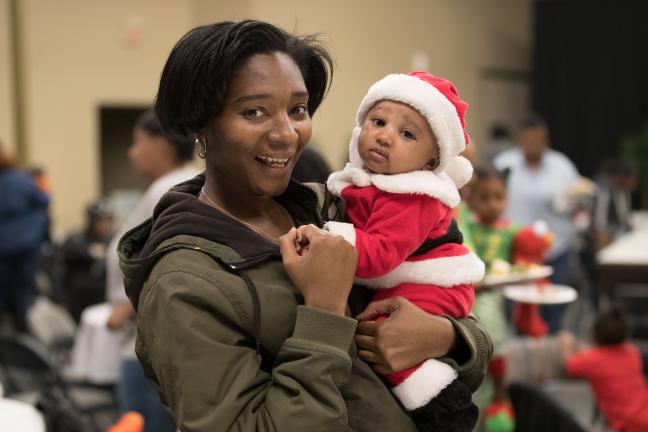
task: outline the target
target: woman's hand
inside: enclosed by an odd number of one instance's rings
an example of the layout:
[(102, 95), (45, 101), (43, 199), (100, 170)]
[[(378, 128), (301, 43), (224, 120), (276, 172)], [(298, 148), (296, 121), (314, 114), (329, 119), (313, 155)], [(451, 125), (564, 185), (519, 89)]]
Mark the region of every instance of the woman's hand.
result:
[(345, 313), (348, 298), (352, 285), (357, 262), (357, 250), (340, 236), (336, 236), (313, 225), (307, 225), (290, 231), (279, 239), (284, 268), (294, 284), (304, 297), (305, 305), (324, 310), (341, 315)]
[[(430, 314), (422, 310), (403, 297), (395, 297), (370, 303), (365, 310), (356, 317), (359, 322), (356, 332), (355, 340), (359, 350), (359, 356), (364, 360), (369, 363), (373, 370), (381, 374), (396, 372), (410, 367), (430, 358), (438, 358), (447, 355), (452, 349), (456, 341), (456, 332), (450, 320), (439, 316)], [(376, 317), (388, 315), (386, 319), (379, 321), (373, 321)]]

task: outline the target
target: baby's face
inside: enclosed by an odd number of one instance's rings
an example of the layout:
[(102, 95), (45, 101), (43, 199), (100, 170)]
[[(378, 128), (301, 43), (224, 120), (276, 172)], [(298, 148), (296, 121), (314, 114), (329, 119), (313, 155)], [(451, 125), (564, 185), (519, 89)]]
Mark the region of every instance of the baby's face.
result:
[(366, 169), (377, 174), (397, 174), (424, 169), (434, 169), (438, 163), (439, 151), (437, 141), (430, 128), (428, 123), (420, 113), (408, 105), (398, 102), (383, 100), (374, 105), (367, 114), (362, 126), (358, 141), (358, 151)]

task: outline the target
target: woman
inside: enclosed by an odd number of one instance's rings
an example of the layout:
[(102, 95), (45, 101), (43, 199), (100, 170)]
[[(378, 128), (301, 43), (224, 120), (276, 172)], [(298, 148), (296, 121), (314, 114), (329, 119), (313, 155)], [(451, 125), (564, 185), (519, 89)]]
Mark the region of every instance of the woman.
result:
[(128, 151), (128, 157), (135, 171), (146, 180), (148, 187), (120, 226), (118, 233), (110, 243), (106, 257), (106, 296), (112, 307), (111, 313), (107, 320), (107, 327), (112, 330), (124, 329), (126, 333), (123, 345), (119, 380), (117, 388), (117, 400), (121, 412), (136, 411), (143, 415), (145, 422), (144, 432), (172, 432), (176, 429), (171, 418), (160, 403), (157, 393), (147, 380), (134, 352), (135, 338), (135, 331), (129, 324), (135, 317), (135, 312), (125, 294), (117, 253), (117, 243), (120, 236), (149, 218), (153, 215), (155, 206), (160, 199), (172, 186), (195, 176), (199, 172), (191, 164), (194, 153), (193, 144), (186, 139), (169, 139), (164, 132), (160, 123), (153, 110), (147, 110), (138, 117), (133, 128), (133, 139)]
[[(460, 362), (459, 375), (473, 390), (479, 385), (490, 350), (490, 340), (469, 320), (456, 321), (427, 315), (401, 298), (371, 305), (360, 316), (362, 324), (346, 315), (356, 261), (355, 250), (341, 238), (321, 230), (324, 193), (290, 181), (290, 173), (311, 135), (311, 118), (327, 90), (331, 61), (328, 53), (311, 38), (297, 38), (269, 24), (253, 21), (219, 23), (192, 30), (176, 44), (163, 71), (155, 109), (169, 134), (194, 136), (200, 153), (206, 160), (206, 173), (176, 187), (161, 199), (152, 220), (127, 233), (119, 245), (127, 292), (138, 314), (137, 354), (182, 431), (246, 430), (283, 431), (299, 430), (320, 431), (359, 430), (412, 431), (417, 428), (361, 356), (379, 372), (398, 370), (430, 357), (444, 357), (452, 349), (454, 359)], [(466, 414), (471, 405), (469, 392), (448, 400), (442, 420), (448, 427), (474, 421)], [(349, 306), (362, 304), (363, 292), (354, 291)], [(392, 315), (381, 323), (366, 320), (381, 313)], [(303, 237), (297, 238), (295, 226), (308, 225)]]

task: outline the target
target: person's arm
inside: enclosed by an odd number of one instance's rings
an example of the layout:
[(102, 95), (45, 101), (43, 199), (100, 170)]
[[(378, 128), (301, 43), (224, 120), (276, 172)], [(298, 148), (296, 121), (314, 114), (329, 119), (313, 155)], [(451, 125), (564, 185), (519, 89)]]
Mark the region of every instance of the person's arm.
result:
[(373, 204), (371, 215), (363, 230), (348, 223), (330, 221), (326, 224), (326, 228), (332, 233), (343, 236), (349, 242), (355, 246), (358, 252), (358, 263), (355, 276), (366, 279), (380, 277), (393, 270), (422, 245), (433, 227), (440, 223), (442, 216), (448, 216), (448, 210), (437, 200), (425, 195), (386, 193), (380, 193)]
[(180, 430), (196, 432), (210, 432), (218, 430), (257, 431), (330, 431), (345, 430), (347, 423), (346, 406), (339, 389), (347, 380), (351, 372), (349, 351), (356, 325), (353, 319), (306, 306), (298, 306), (293, 334), (278, 348), (272, 373), (263, 372), (253, 341), (253, 306), (242, 279), (223, 271), (185, 266), (181, 271), (167, 271), (141, 293), (138, 311), (139, 338), (137, 352), (149, 376), (153, 376), (161, 392), (163, 401), (169, 407)]
[[(488, 362), (492, 354), (492, 343), (489, 336), (479, 325), (477, 319), (471, 316), (464, 319), (457, 319), (447, 316), (439, 316), (426, 313), (401, 296), (370, 303), (364, 311), (356, 317), (359, 322), (355, 339), (359, 349), (359, 356), (369, 363), (377, 373), (386, 373), (403, 370), (430, 358), (437, 358), (455, 367), (459, 375), (459, 379), (473, 391), (479, 387), (485, 375)], [(375, 316), (390, 315), (384, 321), (372, 321)]]
[(568, 374), (577, 377), (584, 377), (590, 370), (589, 365), (589, 356), (587, 353), (589, 346), (577, 340), (573, 334), (569, 332), (560, 332), (557, 336), (557, 340), (559, 348), (561, 359)]

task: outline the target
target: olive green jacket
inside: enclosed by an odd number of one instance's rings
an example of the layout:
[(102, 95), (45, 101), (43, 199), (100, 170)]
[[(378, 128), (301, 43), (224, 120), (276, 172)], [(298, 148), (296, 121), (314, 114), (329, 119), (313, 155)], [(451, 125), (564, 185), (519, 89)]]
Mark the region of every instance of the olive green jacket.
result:
[[(339, 316), (306, 306), (284, 271), (277, 247), (243, 226), (196, 199), (205, 176), (200, 176), (176, 187), (161, 200), (152, 219), (127, 233), (120, 242), (119, 251), (127, 293), (137, 311), (137, 337), (136, 354), (182, 432), (246, 431), (415, 431), (416, 427), (384, 384), (358, 356), (353, 338), (357, 322), (352, 318)], [(491, 350), (490, 340), (472, 319), (452, 321), (462, 338), (466, 360), (458, 369), (460, 378), (473, 389), (480, 385)], [(287, 208), (297, 223), (321, 223), (322, 194), (292, 182), (287, 192), (277, 199)]]

